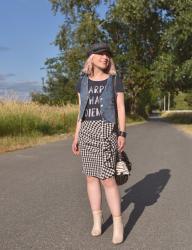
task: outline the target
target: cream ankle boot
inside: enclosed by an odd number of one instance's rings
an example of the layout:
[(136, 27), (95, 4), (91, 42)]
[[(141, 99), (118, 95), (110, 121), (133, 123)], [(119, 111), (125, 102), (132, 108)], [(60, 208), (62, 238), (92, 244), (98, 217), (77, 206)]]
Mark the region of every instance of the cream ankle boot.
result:
[(103, 218), (102, 214), (102, 210), (94, 210), (96, 211), (92, 211), (93, 217), (93, 227), (91, 233), (92, 236), (97, 236), (101, 235), (102, 227)]
[(118, 244), (122, 242), (123, 241), (124, 231), (124, 227), (122, 221), (122, 216), (113, 216), (113, 234), (112, 243), (114, 244)]

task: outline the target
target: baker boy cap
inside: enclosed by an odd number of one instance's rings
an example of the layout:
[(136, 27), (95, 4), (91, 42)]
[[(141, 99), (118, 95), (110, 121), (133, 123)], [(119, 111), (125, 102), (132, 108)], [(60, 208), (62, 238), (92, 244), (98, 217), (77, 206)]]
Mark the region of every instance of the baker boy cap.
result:
[(89, 50), (88, 50), (87, 54), (88, 58), (91, 54), (98, 54), (102, 52), (107, 52), (111, 55), (109, 56), (112, 56), (112, 53), (108, 44), (106, 43), (104, 43), (100, 42), (102, 43), (97, 43), (93, 44)]

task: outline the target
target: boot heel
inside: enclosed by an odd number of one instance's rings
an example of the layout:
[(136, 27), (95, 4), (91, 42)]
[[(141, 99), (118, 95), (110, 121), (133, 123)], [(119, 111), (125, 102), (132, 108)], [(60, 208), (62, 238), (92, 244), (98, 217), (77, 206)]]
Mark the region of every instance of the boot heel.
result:
[(114, 216), (113, 219), (113, 234), (112, 243), (115, 244), (119, 244), (123, 242), (124, 234), (124, 226), (122, 222), (122, 216)]
[(101, 235), (102, 231), (102, 227), (103, 219), (102, 211), (100, 210), (96, 210), (92, 212), (93, 216), (93, 227), (91, 233), (92, 236), (97, 236)]

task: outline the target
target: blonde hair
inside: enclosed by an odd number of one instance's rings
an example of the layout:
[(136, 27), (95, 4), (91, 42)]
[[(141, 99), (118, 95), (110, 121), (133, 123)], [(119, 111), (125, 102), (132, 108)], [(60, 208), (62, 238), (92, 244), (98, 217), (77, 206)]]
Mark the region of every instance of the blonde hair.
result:
[[(93, 58), (94, 54), (91, 54), (87, 59), (85, 62), (84, 67), (83, 66), (82, 72), (90, 76), (93, 76), (94, 72), (94, 66), (92, 60), (93, 62)], [(108, 66), (104, 71), (104, 72), (110, 75), (116, 75), (116, 70), (115, 65), (112, 58), (110, 56), (109, 60), (109, 64)]]

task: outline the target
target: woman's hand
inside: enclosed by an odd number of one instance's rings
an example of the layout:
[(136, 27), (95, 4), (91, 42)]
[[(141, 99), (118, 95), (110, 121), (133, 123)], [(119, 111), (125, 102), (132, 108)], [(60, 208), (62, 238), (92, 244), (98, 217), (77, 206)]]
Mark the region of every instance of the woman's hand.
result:
[(76, 138), (73, 140), (72, 147), (72, 151), (75, 155), (79, 155), (80, 152), (78, 144), (78, 140)]
[(125, 137), (121, 136), (118, 136), (118, 149), (120, 152), (124, 151), (125, 147), (125, 143), (126, 141)]

